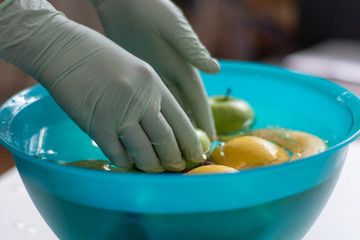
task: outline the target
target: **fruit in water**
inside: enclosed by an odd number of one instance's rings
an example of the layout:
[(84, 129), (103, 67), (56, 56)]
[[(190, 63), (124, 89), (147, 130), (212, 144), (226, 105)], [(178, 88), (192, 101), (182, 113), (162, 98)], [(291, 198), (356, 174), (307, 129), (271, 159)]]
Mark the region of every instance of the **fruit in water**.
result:
[(228, 166), (239, 170), (252, 168), (276, 164), (283, 163), (289, 161), (290, 156), (289, 156), (288, 152), (279, 146), (271, 142), (256, 136), (242, 136), (233, 139), (219, 146), (214, 149), (211, 156), (211, 160), (216, 164)]
[(209, 155), (211, 146), (211, 142), (209, 137), (206, 132), (202, 130), (197, 128), (198, 129), (195, 129), (198, 136), (200, 140), (200, 142), (202, 146), (202, 148), (204, 152), (207, 156)]
[[(211, 143), (210, 139), (205, 131), (202, 130), (198, 128), (195, 129), (200, 141), (203, 151), (206, 156), (206, 158), (208, 157), (210, 153)], [(187, 159), (183, 158), (186, 164), (185, 170), (186, 169), (191, 169), (195, 167), (200, 165), (202, 163), (196, 162), (194, 162)]]
[(215, 96), (209, 98), (209, 103), (211, 107), (216, 129), (218, 135), (231, 133), (239, 131), (248, 129), (253, 122), (255, 118), (255, 114), (253, 109), (249, 103), (244, 100), (228, 96)]
[(269, 129), (263, 128), (265, 129), (259, 129), (251, 131), (246, 134), (256, 136), (266, 139), (275, 143), (286, 149), (293, 154), (290, 160), (295, 160), (311, 156), (322, 152), (326, 150), (327, 146), (324, 140), (312, 134), (306, 132), (286, 129), (280, 128)]
[(234, 173), (239, 172), (239, 171), (231, 167), (226, 166), (222, 165), (202, 165), (204, 166), (197, 167), (193, 169), (186, 173), (185, 173), (186, 175), (195, 174), (207, 174), (224, 173)]

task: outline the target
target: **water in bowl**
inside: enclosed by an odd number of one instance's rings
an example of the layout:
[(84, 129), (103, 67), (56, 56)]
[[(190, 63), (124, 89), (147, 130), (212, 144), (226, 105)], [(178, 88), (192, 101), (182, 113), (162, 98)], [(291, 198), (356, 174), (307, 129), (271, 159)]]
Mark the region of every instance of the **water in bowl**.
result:
[(82, 205), (62, 199), (38, 188), (22, 177), (24, 182), (38, 209), (56, 235), (61, 239), (119, 239), (119, 235), (123, 240), (144, 239), (150, 240), (167, 239), (180, 240), (187, 239), (191, 240), (200, 239), (226, 240), (241, 239), (301, 239), (309, 229), (326, 202), (339, 175), (337, 173), (328, 180), (310, 189), (295, 195), (266, 203), (245, 208), (222, 211), (175, 214), (149, 213), (141, 213), (111, 210), (104, 208), (95, 208), (91, 206)]

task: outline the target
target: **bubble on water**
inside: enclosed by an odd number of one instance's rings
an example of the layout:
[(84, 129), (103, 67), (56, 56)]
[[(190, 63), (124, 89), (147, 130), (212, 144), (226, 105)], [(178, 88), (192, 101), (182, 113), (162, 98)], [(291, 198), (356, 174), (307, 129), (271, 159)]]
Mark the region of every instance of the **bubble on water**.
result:
[(103, 169), (106, 171), (110, 171), (111, 169), (109, 164), (104, 164)]
[(317, 153), (321, 153), (325, 151), (325, 149), (321, 148), (322, 149), (318, 149)]
[(56, 154), (56, 152), (50, 149), (51, 150), (47, 150), (47, 154)]
[(98, 147), (98, 146), (94, 140), (92, 140), (91, 143), (93, 146)]

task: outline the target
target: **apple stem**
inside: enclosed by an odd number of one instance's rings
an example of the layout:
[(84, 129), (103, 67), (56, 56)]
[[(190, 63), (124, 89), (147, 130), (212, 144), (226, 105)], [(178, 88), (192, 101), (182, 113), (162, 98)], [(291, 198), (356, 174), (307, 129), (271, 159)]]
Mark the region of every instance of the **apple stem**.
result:
[(228, 100), (230, 96), (231, 92), (231, 88), (227, 88), (226, 94), (224, 98), (226, 100)]

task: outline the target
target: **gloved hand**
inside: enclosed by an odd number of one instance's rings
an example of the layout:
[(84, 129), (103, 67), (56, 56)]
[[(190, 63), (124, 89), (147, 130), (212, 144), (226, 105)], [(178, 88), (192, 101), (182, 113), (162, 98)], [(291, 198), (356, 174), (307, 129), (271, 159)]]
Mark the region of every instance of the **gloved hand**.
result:
[(210, 108), (207, 100), (207, 96), (200, 76), (195, 67), (207, 73), (217, 73), (220, 69), (218, 62), (211, 57), (206, 49), (201, 43), (182, 13), (171, 1), (167, 0), (89, 0), (95, 7), (104, 28), (106, 36), (131, 53), (150, 64), (156, 71), (193, 122), (195, 126), (206, 131), (210, 137), (215, 137), (216, 133)]
[(189, 119), (156, 73), (148, 64), (132, 55), (104, 36), (72, 21), (56, 10), (46, 0), (9, 0), (0, 5), (0, 57), (8, 62), (13, 63), (35, 78), (46, 88), (61, 107), (80, 127), (84, 131), (90, 135), (104, 153), (118, 167), (129, 167), (133, 160), (139, 169), (150, 172), (160, 172), (165, 169), (174, 170), (182, 170), (185, 165), (181, 155), (196, 162), (205, 160), (202, 152), (201, 145), (194, 129)]

